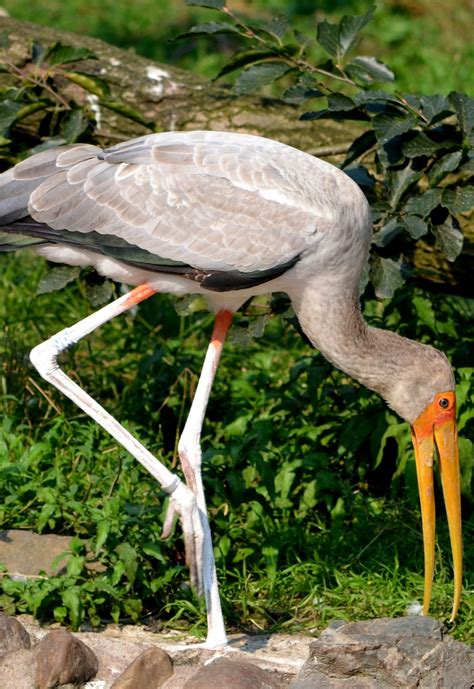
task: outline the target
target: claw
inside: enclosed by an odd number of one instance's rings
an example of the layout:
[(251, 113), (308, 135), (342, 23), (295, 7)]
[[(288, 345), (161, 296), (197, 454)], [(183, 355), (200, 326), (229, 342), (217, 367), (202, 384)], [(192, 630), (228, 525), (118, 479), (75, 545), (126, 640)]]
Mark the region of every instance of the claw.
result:
[(195, 495), (186, 485), (180, 482), (171, 495), (162, 531), (162, 538), (168, 538), (171, 534), (176, 517), (180, 520), (183, 533), (185, 549), (185, 561), (190, 573), (191, 586), (195, 589), (198, 595), (203, 595), (203, 546), (204, 534)]

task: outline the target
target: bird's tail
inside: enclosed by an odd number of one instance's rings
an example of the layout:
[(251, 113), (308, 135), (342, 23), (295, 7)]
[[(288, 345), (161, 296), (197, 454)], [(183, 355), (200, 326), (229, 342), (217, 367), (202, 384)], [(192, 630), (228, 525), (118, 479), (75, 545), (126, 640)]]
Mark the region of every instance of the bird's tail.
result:
[[(35, 224), (29, 216), (28, 206), (30, 197), (38, 186), (44, 182), (47, 178), (57, 173), (61, 168), (57, 163), (57, 159), (61, 152), (70, 147), (63, 146), (47, 150), (36, 154), (18, 164), (0, 175), (0, 251), (11, 251), (40, 243), (44, 241), (35, 234), (29, 236), (29, 230), (34, 228)], [(94, 146), (84, 144), (75, 146), (78, 150), (78, 157), (90, 157), (91, 150), (98, 151)], [(29, 221), (22, 222), (25, 218)]]

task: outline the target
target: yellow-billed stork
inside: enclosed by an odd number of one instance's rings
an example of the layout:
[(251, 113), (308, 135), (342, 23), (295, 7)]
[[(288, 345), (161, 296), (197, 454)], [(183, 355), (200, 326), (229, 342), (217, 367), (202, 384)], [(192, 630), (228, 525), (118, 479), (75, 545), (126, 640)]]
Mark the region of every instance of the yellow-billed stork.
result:
[[(278, 291), (288, 293), (305, 334), (330, 362), (384, 398), (390, 407), (411, 424), (417, 467), (423, 526), (425, 562), (424, 613), (428, 612), (433, 574), (435, 522), (434, 507), (433, 456), (437, 447), (452, 546), (455, 584), (452, 616), (456, 616), (461, 596), (462, 558), (459, 467), (456, 432), (454, 375), (445, 355), (433, 348), (367, 325), (359, 311), (358, 284), (368, 254), (372, 231), (369, 206), (358, 186), (341, 170), (305, 153), (269, 139), (229, 132), (195, 131), (147, 135), (104, 150), (93, 145), (75, 144), (38, 153), (0, 175), (0, 248), (8, 250), (27, 245), (47, 260), (81, 266), (92, 266), (101, 274), (136, 288), (34, 348), (30, 359), (41, 374), (100, 424), (151, 473), (171, 499), (163, 534), (169, 534), (175, 514), (181, 521), (192, 582), (205, 596), (208, 614), (207, 646), (215, 647), (226, 643), (201, 472), (200, 435), (207, 403), (224, 341), (234, 312), (252, 295)], [(217, 317), (193, 403), (178, 445), (185, 482), (163, 465), (94, 400), (58, 367), (58, 354), (112, 318), (158, 292), (203, 294)]]

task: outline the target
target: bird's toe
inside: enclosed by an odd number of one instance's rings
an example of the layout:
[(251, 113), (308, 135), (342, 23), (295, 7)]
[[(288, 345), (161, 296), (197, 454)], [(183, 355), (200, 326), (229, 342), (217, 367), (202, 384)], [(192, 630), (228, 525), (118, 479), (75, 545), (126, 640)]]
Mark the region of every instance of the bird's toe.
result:
[(183, 532), (185, 551), (185, 560), (190, 572), (191, 585), (200, 596), (203, 591), (202, 558), (203, 541), (204, 537), (202, 525), (194, 493), (181, 482), (171, 495), (163, 526), (162, 538), (168, 538), (171, 534), (175, 520), (179, 518)]

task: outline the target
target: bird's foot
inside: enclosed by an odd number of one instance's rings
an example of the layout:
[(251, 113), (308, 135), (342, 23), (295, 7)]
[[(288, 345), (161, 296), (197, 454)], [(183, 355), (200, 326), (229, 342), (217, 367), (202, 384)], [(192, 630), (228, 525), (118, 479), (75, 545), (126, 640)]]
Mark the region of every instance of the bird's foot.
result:
[(186, 563), (189, 569), (191, 584), (200, 596), (203, 592), (203, 549), (204, 533), (195, 494), (180, 480), (176, 487), (170, 495), (170, 499), (163, 527), (162, 538), (167, 539), (171, 534), (175, 519), (180, 519), (184, 539)]

